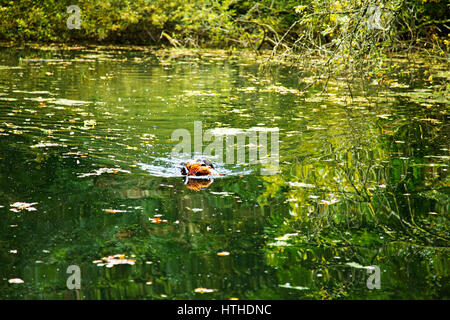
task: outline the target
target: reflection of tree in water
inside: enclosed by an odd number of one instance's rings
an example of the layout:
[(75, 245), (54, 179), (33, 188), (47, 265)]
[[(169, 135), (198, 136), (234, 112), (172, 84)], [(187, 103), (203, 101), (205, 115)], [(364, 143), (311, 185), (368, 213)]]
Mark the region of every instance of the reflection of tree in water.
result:
[[(428, 296), (442, 297), (441, 288), (448, 277), (446, 273), (449, 241), (447, 209), (448, 205), (447, 169), (448, 127), (444, 121), (427, 119), (419, 121), (407, 120), (389, 135), (382, 128), (379, 135), (375, 135), (370, 140), (348, 146), (329, 146), (331, 153), (325, 157), (328, 161), (304, 157), (296, 158), (289, 167), (285, 167), (283, 177), (266, 177), (266, 190), (260, 201), (282, 197), (289, 205), (289, 214), (283, 218), (271, 217), (274, 228), (267, 228), (268, 240), (266, 250), (269, 263), (279, 269), (280, 282), (289, 282), (294, 286), (309, 286), (313, 291), (302, 291), (300, 296), (312, 298), (336, 298), (348, 296), (367, 295), (365, 280), (367, 276), (364, 266), (381, 265), (384, 272), (384, 287), (396, 292), (404, 292), (406, 296), (421, 295), (425, 289)], [(390, 129), (396, 125), (388, 122)]]
[[(447, 175), (447, 166), (443, 160), (447, 155), (445, 150), (448, 146), (448, 125), (442, 124), (436, 119), (427, 118), (426, 121), (411, 121), (398, 128), (392, 138), (387, 140), (387, 147), (391, 152), (390, 164), (388, 168), (388, 179), (390, 187), (386, 195), (389, 200), (389, 210), (395, 214), (406, 231), (415, 238), (420, 238), (420, 242), (430, 245), (448, 243), (449, 236), (445, 229), (437, 230), (441, 225), (436, 218), (447, 219), (445, 203), (449, 203), (446, 195)], [(444, 213), (441, 217), (438, 213)]]

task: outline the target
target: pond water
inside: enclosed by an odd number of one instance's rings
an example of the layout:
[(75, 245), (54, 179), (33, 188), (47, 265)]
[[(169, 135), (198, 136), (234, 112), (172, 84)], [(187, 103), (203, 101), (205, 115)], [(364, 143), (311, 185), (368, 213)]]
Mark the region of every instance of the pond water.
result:
[[(288, 67), (277, 67), (268, 72), (237, 54), (227, 55), (220, 51), (166, 51), (74, 48), (43, 50), (28, 48), (1, 48), (0, 53), (0, 299), (449, 299), (449, 165), (448, 64), (432, 64), (415, 56), (411, 61), (394, 56), (395, 74), (382, 85), (369, 81), (365, 92), (349, 92), (345, 81), (330, 82), (325, 93), (312, 86), (305, 95), (299, 91), (315, 79)], [(264, 161), (233, 163), (213, 156), (217, 170), (226, 174), (213, 180), (186, 181), (180, 174), (180, 165), (199, 154), (175, 155), (171, 152), (179, 142), (172, 139), (173, 132), (183, 128), (194, 136), (194, 123), (201, 123), (203, 134), (209, 129), (224, 134), (253, 130), (270, 134), (277, 130), (279, 137), (278, 171), (263, 175)], [(79, 266), (82, 288), (74, 290), (67, 288), (68, 266)], [(247, 156), (255, 146), (249, 142), (244, 150)]]

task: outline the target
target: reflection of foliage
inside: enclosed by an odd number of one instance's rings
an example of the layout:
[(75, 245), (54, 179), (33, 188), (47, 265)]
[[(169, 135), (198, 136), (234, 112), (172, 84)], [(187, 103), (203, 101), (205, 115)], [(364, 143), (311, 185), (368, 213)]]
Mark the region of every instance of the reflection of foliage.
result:
[[(266, 230), (269, 237), (266, 250), (268, 261), (275, 266), (287, 266), (279, 273), (280, 283), (286, 282), (312, 288), (297, 293), (300, 297), (319, 298), (330, 298), (357, 297), (365, 288), (366, 273), (364, 269), (356, 270), (360, 277), (358, 281), (347, 282), (351, 278), (341, 272), (350, 268), (343, 263), (355, 261), (365, 266), (376, 264), (387, 270), (395, 269), (406, 274), (383, 275), (384, 285), (393, 289), (400, 286), (402, 281), (414, 286), (406, 277), (410, 264), (415, 266), (416, 275), (422, 270), (433, 271), (434, 277), (420, 277), (418, 286), (429, 291), (430, 296), (441, 297), (443, 293), (440, 289), (449, 277), (446, 260), (450, 238), (448, 227), (448, 181), (446, 155), (448, 136), (447, 125), (430, 116), (417, 120), (379, 121), (373, 126), (379, 129), (381, 134), (368, 136), (366, 140), (352, 141), (352, 146), (324, 144), (323, 148), (332, 150), (330, 155), (306, 158), (287, 157), (291, 163), (282, 167), (283, 175), (265, 177), (265, 193), (259, 197), (260, 204), (270, 203), (270, 199), (284, 200), (288, 208), (284, 217), (271, 217), (274, 227)], [(300, 267), (304, 275), (300, 278), (292, 279), (293, 269)], [(304, 146), (300, 146), (297, 152), (302, 153)], [(410, 117), (421, 118), (416, 113)], [(374, 291), (373, 298), (380, 297)]]

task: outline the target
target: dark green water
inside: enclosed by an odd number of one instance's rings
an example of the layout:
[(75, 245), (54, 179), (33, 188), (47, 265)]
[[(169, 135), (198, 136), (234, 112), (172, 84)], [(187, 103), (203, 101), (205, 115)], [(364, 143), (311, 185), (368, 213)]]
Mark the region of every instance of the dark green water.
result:
[[(388, 90), (369, 82), (367, 98), (353, 91), (353, 101), (345, 83), (331, 83), (323, 96), (313, 89), (304, 97), (295, 91), (312, 80), (286, 68), (275, 69), (269, 74), (260, 72), (257, 65), (213, 52), (194, 53), (190, 55), (112, 50), (38, 50), (9, 48), (0, 50), (0, 299), (231, 299), (449, 299), (449, 178), (448, 65), (431, 65), (426, 61), (415, 59), (413, 63), (398, 59), (397, 78), (392, 79)], [(223, 128), (248, 129), (254, 127), (279, 128), (280, 172), (274, 175), (260, 175), (260, 165), (216, 164), (229, 175), (218, 179), (201, 191), (188, 190), (178, 172), (179, 159), (172, 159), (170, 153), (176, 142), (170, 140), (175, 129), (193, 130), (194, 121), (202, 121), (203, 129)], [(69, 265), (78, 265), (81, 271), (81, 290), (69, 290), (66, 285)], [(98, 266), (94, 261), (112, 255), (124, 255), (132, 264)], [(366, 282), (370, 276), (365, 266), (380, 267), (380, 289), (369, 289)], [(17, 202), (34, 203), (31, 210), (10, 206)], [(7, 280), (21, 278), (24, 283), (14, 284)], [(153, 223), (155, 217), (168, 222)]]

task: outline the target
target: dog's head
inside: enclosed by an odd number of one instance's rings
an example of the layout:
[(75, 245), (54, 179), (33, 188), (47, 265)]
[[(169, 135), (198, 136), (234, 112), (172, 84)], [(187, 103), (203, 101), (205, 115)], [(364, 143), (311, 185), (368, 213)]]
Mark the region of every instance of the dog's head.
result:
[(205, 166), (209, 167), (213, 169), (214, 169), (214, 167), (212, 163), (207, 159), (197, 159), (196, 161), (202, 165)]

